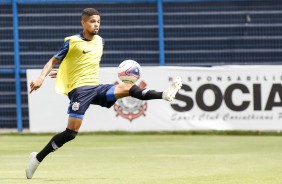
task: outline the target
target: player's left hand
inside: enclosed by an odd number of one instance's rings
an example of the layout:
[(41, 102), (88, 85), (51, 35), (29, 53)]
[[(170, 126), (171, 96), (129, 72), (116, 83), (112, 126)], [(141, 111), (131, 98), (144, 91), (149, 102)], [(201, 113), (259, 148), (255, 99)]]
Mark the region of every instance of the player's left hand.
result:
[(52, 69), (50, 73), (49, 74), (50, 77), (52, 78), (56, 78), (58, 71), (58, 69)]

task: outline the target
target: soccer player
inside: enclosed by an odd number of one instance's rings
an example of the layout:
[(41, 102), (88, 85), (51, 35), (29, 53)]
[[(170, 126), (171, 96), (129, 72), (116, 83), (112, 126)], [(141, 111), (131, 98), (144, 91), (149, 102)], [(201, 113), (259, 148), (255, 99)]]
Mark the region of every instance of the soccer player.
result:
[[(47, 62), (42, 70), (40, 75), (37, 79), (32, 81), (30, 85), (30, 93), (40, 88), (45, 78), (50, 72), (52, 77), (56, 76), (56, 82), (55, 87), (57, 92), (67, 95), (70, 100), (68, 111), (69, 116), (66, 130), (55, 135), (40, 152), (32, 152), (29, 157), (29, 161), (26, 170), (26, 178), (31, 179), (35, 171), (39, 165), (47, 155), (61, 147), (66, 143), (74, 139), (76, 136), (82, 123), (84, 115), (90, 104), (98, 105), (109, 108), (115, 103), (117, 99), (129, 96), (142, 100), (161, 99), (172, 101), (175, 97), (176, 93), (180, 90), (182, 83), (181, 79), (178, 75), (169, 87), (161, 93), (153, 90), (143, 89), (133, 84), (99, 84), (99, 65), (103, 51), (103, 40), (98, 34), (100, 23), (100, 15), (98, 11), (92, 8), (87, 8), (82, 11), (81, 22), (83, 28), (82, 32), (76, 35), (65, 38), (63, 47)], [(58, 72), (52, 73), (53, 65), (61, 61)]]

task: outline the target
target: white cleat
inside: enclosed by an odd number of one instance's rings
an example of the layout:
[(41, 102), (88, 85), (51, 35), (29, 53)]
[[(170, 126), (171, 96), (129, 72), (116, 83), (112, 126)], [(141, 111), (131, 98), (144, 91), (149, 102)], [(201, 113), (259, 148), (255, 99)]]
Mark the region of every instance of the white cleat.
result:
[(31, 179), (35, 171), (39, 165), (41, 163), (37, 160), (36, 155), (39, 153), (35, 152), (32, 152), (29, 157), (29, 161), (26, 169), (26, 175), (27, 179)]
[(164, 100), (171, 101), (175, 98), (175, 96), (180, 89), (181, 89), (182, 85), (182, 80), (180, 76), (177, 76), (172, 83), (171, 86), (170, 86), (164, 91), (163, 92), (162, 97)]

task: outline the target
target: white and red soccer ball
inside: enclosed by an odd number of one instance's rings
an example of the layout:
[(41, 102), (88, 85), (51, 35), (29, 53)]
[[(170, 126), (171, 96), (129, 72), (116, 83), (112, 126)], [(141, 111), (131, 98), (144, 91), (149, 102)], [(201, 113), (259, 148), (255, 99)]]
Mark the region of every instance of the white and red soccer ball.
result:
[(118, 67), (118, 77), (121, 81), (125, 83), (129, 83), (133, 84), (134, 83), (140, 78), (141, 74), (141, 68), (138, 62), (137, 62), (133, 60), (126, 60), (122, 62), (121, 62), (119, 66)]

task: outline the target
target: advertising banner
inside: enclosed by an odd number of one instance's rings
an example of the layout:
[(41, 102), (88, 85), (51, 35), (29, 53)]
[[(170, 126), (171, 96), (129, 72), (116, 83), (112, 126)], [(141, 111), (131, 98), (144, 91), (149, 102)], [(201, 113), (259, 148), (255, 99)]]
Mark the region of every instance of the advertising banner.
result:
[[(135, 85), (140, 85), (153, 90), (161, 91), (167, 88), (170, 84), (174, 77), (178, 75), (182, 77), (183, 83), (182, 88), (176, 96), (175, 100), (171, 102), (160, 100), (141, 101), (135, 98), (127, 97), (119, 100), (109, 109), (93, 105), (88, 109), (84, 117), (83, 123), (80, 131), (111, 131), (115, 130), (130, 131), (166, 131), (189, 130), (271, 130), (280, 131), (282, 128), (282, 87), (281, 83), (282, 79), (282, 66), (220, 66), (216, 67), (142, 67), (142, 75)], [(64, 130), (67, 124), (69, 100), (67, 96), (60, 95), (55, 93), (54, 84), (55, 80), (47, 77), (42, 87), (28, 96), (29, 104), (30, 132), (55, 132)], [(100, 82), (104, 84), (115, 83), (119, 83), (116, 68), (101, 68), (100, 73)], [(27, 70), (27, 80), (28, 84), (38, 76), (41, 70)]]

